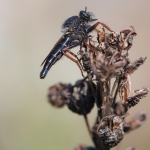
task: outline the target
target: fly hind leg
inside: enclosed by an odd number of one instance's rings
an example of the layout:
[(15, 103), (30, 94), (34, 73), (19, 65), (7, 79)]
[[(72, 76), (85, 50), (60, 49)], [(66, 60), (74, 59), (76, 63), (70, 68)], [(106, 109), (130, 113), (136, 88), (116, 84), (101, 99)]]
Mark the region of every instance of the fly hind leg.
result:
[[(73, 53), (68, 50), (70, 49), (65, 48), (62, 52), (64, 56), (65, 56), (71, 60), (72, 61), (76, 63), (80, 70), (83, 77), (84, 77), (83, 72), (83, 70), (81, 66), (80, 62), (77, 56)], [(78, 60), (76, 60), (68, 55), (68, 54), (65, 53), (68, 52), (69, 53), (77, 59)]]

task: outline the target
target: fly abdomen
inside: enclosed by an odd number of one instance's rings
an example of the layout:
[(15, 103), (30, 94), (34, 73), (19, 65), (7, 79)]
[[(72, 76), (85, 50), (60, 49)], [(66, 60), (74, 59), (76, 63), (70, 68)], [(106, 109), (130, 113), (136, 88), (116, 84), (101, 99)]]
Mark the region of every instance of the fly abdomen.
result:
[(67, 45), (70, 40), (71, 37), (69, 36), (65, 37), (64, 37), (57, 42), (49, 54), (46, 58), (45, 61), (44, 66), (40, 74), (40, 78), (43, 79), (44, 79), (47, 74), (49, 70), (52, 66), (53, 65), (55, 64), (57, 60), (58, 60), (63, 56), (62, 52), (63, 50)]
[(42, 70), (40, 74), (40, 78), (43, 79), (44, 79), (47, 73), (51, 67), (52, 65), (51, 61), (49, 62), (50, 61), (46, 61)]

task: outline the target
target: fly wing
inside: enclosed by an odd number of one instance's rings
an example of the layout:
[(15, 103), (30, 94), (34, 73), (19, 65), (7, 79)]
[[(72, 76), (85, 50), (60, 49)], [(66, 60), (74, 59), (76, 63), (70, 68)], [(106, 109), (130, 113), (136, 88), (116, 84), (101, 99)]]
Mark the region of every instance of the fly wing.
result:
[(78, 19), (80, 18), (77, 16), (73, 16), (65, 20), (62, 26), (62, 30), (64, 30), (64, 28), (69, 28), (72, 23)]
[[(54, 46), (58, 44), (57, 43), (59, 43), (59, 42), (65, 35), (67, 33), (69, 29), (60, 37), (60, 38), (57, 42)], [(48, 57), (49, 57), (50, 53), (49, 53), (42, 63), (41, 66), (44, 64)]]
[[(64, 37), (72, 26), (72, 24), (70, 24), (65, 32), (60, 38), (54, 46), (58, 44), (60, 40)], [(42, 63), (41, 66), (44, 64), (48, 57), (49, 57), (50, 53), (49, 53)], [(70, 16), (70, 18), (71, 18), (71, 17)], [(67, 20), (68, 20), (68, 19), (67, 18)], [(73, 22), (72, 21), (72, 23), (73, 23)]]
[(50, 53), (49, 53), (42, 63), (41, 63), (40, 67), (41, 66), (44, 64), (48, 57)]

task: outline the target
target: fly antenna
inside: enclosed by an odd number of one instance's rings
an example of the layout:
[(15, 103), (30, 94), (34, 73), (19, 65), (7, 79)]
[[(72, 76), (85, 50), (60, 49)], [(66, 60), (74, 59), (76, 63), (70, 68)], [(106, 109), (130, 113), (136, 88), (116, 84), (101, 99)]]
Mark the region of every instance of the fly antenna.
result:
[(87, 11), (87, 7), (85, 7), (85, 13)]

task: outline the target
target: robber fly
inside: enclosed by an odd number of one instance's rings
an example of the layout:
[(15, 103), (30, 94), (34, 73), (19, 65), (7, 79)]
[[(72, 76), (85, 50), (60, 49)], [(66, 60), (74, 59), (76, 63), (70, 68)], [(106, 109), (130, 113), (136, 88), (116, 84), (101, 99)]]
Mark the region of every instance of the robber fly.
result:
[(94, 21), (98, 19), (92, 19), (92, 13), (86, 11), (87, 8), (85, 8), (85, 11), (81, 10), (79, 14), (79, 16), (73, 16), (67, 19), (62, 26), (62, 29), (64, 33), (62, 36), (54, 46), (48, 55), (43, 62), (42, 65), (44, 64), (44, 66), (40, 74), (40, 78), (43, 79), (47, 74), (50, 68), (64, 55), (71, 59), (71, 60), (75, 62), (75, 60), (70, 57), (65, 53), (68, 52), (73, 55), (72, 52), (69, 52), (69, 48), (70, 49), (83, 44), (83, 41), (88, 39), (88, 34), (92, 31), (98, 26), (100, 22), (95, 23), (93, 26), (88, 25), (88, 23)]

